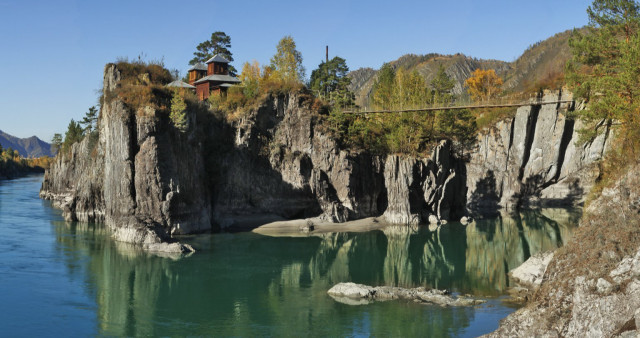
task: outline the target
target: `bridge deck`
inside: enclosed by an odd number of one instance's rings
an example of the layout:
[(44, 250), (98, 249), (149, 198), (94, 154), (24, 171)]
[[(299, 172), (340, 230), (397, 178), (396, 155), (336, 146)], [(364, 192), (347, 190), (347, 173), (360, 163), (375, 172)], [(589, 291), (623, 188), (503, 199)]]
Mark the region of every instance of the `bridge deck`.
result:
[(516, 107), (536, 105), (558, 104), (567, 103), (573, 103), (573, 100), (560, 100), (556, 101), (536, 101), (520, 103), (502, 104), (473, 105), (459, 106), (437, 107), (430, 107), (415, 109), (393, 110), (384, 110), (362, 111), (344, 111), (344, 113), (351, 114), (368, 114), (391, 113), (420, 112), (446, 110), (478, 109), (485, 108), (493, 108)]

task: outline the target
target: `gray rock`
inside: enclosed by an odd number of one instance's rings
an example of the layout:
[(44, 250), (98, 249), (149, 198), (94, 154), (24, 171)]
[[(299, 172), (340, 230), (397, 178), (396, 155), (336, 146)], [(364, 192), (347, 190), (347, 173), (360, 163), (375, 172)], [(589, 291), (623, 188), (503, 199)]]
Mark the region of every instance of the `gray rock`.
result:
[[(417, 288), (409, 289), (397, 287), (383, 286), (375, 287), (352, 283), (339, 283), (332, 287), (327, 293), (337, 301), (350, 305), (361, 305), (373, 300), (377, 300), (381, 301), (399, 299), (410, 300), (443, 306), (471, 306), (484, 303), (486, 301), (460, 296), (456, 297), (451, 295), (446, 291), (433, 289)], [(353, 302), (345, 301), (345, 299), (365, 300), (368, 302)]]
[(596, 288), (597, 286), (597, 291), (602, 294), (609, 294), (613, 289), (613, 285), (604, 279), (603, 278), (599, 278), (597, 281)]
[(520, 266), (509, 272), (509, 275), (520, 284), (526, 287), (535, 288), (539, 287), (542, 282), (545, 272), (554, 255), (553, 250), (548, 252), (540, 253), (532, 256)]
[[(470, 158), (466, 169), (467, 206), (469, 210), (484, 214), (494, 213), (503, 208), (512, 209), (521, 206), (571, 206), (583, 203), (586, 195), (598, 176), (598, 170), (595, 164), (609, 147), (610, 136), (606, 131), (592, 142), (581, 145), (577, 143), (579, 130), (583, 127), (581, 123), (566, 118), (566, 113), (569, 107), (565, 105), (544, 104), (537, 106), (525, 106), (518, 109), (515, 118), (498, 123), (493, 127), (480, 133), (474, 150), (470, 152)], [(571, 99), (571, 94), (564, 92), (546, 92), (542, 99), (543, 102)]]
[(433, 215), (429, 215), (429, 216), (428, 220), (430, 224), (435, 225), (440, 225), (441, 223), (437, 216)]

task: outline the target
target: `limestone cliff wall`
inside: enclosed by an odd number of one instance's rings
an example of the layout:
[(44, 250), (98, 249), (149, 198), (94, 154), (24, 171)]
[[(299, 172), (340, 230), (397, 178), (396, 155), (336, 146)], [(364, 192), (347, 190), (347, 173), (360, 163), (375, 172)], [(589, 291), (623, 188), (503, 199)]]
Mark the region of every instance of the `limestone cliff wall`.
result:
[(214, 216), (223, 227), (236, 223), (239, 215), (268, 215), (288, 218), (319, 217), (335, 222), (340, 222), (367, 217), (384, 215), (387, 221), (395, 223), (418, 223), (426, 220), (431, 213), (446, 220), (452, 215), (460, 217), (464, 211), (464, 186), (461, 174), (456, 174), (464, 164), (453, 156), (450, 142), (444, 141), (435, 149), (430, 159), (420, 159), (394, 155), (383, 157), (341, 149), (334, 139), (319, 125), (320, 117), (311, 113), (303, 94), (276, 95), (234, 124), (234, 141), (233, 150), (222, 157), (224, 167), (215, 187)]
[[(143, 243), (147, 245), (157, 244), (176, 234), (201, 232), (210, 230), (211, 214), (210, 193), (206, 185), (206, 177), (200, 142), (193, 131), (183, 134), (170, 127), (167, 116), (147, 107), (134, 112), (120, 100), (115, 98), (102, 105), (98, 125), (100, 138), (96, 141), (86, 136), (82, 142), (73, 145), (69, 154), (60, 154), (45, 175), (40, 195), (44, 198), (53, 200), (53, 205), (63, 209), (65, 218), (71, 220), (104, 222), (113, 230), (117, 239), (128, 242)], [(120, 74), (115, 65), (110, 65), (105, 69), (104, 94), (107, 98), (119, 84)], [(190, 123), (197, 124), (196, 114), (190, 114)]]
[[(560, 206), (581, 204), (599, 174), (596, 164), (602, 157), (609, 144), (610, 138), (608, 130), (590, 142), (580, 143), (578, 131), (583, 127), (581, 122), (568, 118), (567, 114), (576, 108), (572, 104), (538, 104), (519, 108), (515, 117), (498, 123), (493, 127), (479, 134), (475, 147), (470, 153), (467, 165), (467, 204), (470, 211), (477, 213), (492, 213), (502, 208), (513, 209), (524, 206)], [(572, 100), (571, 93), (546, 92), (541, 103), (548, 102)]]
[[(233, 226), (240, 227), (276, 219), (320, 217), (337, 223), (372, 216), (384, 216), (387, 222), (404, 224), (423, 222), (434, 216), (441, 220), (456, 220), (469, 213), (478, 215), (504, 208), (543, 204), (570, 204), (580, 202), (597, 174), (591, 164), (601, 157), (607, 144), (606, 135), (584, 146), (576, 145), (578, 125), (565, 116), (574, 107), (551, 105), (534, 105), (521, 108), (514, 118), (498, 123), (494, 128), (480, 133), (475, 149), (460, 157), (449, 140), (440, 142), (427, 159), (396, 155), (375, 156), (366, 152), (342, 149), (320, 123), (322, 117), (312, 111), (309, 96), (301, 92), (271, 96), (233, 122), (218, 118), (204, 107), (192, 106), (188, 109), (188, 128), (183, 132), (173, 127), (166, 113), (146, 107), (133, 111), (111, 93), (120, 85), (120, 72), (114, 64), (105, 68), (104, 95), (110, 98), (102, 107), (98, 125), (100, 138), (93, 142), (88, 138), (73, 146), (69, 154), (58, 156), (45, 177), (40, 196), (54, 200), (54, 205), (63, 209), (66, 218), (84, 221), (104, 221), (120, 240), (151, 245), (180, 234), (195, 233)], [(565, 94), (549, 94), (543, 98), (548, 101), (567, 98)]]

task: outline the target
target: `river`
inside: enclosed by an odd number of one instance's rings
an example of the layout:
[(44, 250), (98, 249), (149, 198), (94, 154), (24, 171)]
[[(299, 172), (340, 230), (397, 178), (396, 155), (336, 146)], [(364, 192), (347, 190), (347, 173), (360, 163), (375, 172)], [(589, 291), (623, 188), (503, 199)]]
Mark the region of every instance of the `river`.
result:
[[(200, 235), (184, 238), (198, 250), (194, 255), (181, 258), (150, 255), (126, 244), (113, 242), (102, 225), (64, 222), (60, 212), (38, 197), (42, 176), (0, 181), (0, 231), (4, 237), (0, 242), (0, 331), (7, 336), (275, 336), (475, 336), (495, 330), (499, 321), (516, 309), (503, 301), (509, 282), (506, 273), (535, 253), (557, 248), (569, 239), (579, 218), (579, 212), (560, 209), (544, 209), (478, 221), (467, 227), (452, 222), (433, 232), (426, 227), (392, 227), (365, 233), (338, 233), (304, 237), (271, 237), (250, 233)], [(484, 305), (467, 308), (446, 308), (403, 301), (391, 301), (354, 306), (338, 303), (325, 293), (333, 284), (349, 281), (371, 285), (423, 286), (439, 288), (487, 299)]]

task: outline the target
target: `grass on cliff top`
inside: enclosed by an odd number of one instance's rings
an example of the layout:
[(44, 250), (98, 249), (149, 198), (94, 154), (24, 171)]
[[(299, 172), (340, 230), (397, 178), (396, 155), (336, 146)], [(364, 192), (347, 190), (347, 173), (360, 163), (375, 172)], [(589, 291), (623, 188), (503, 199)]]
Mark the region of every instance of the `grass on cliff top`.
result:
[[(104, 99), (108, 102), (116, 97), (120, 98), (128, 107), (135, 111), (143, 107), (148, 106), (160, 111), (168, 111), (172, 95), (170, 90), (164, 86), (173, 80), (170, 73), (164, 66), (162, 62), (138, 60), (130, 61), (126, 59), (119, 59), (115, 64), (120, 74), (121, 78), (120, 85), (108, 97)], [(105, 67), (110, 67), (110, 63)]]
[(288, 82), (273, 79), (260, 82), (259, 86), (250, 91), (245, 87), (238, 86), (230, 87), (225, 96), (213, 94), (209, 97), (208, 101), (211, 111), (222, 116), (230, 123), (237, 121), (246, 116), (252, 111), (258, 109), (273, 97), (279, 96), (283, 98), (288, 95), (295, 95), (299, 100), (298, 105), (307, 109), (314, 114), (328, 112), (328, 105), (321, 100), (313, 96), (309, 90), (302, 84), (297, 82)]

